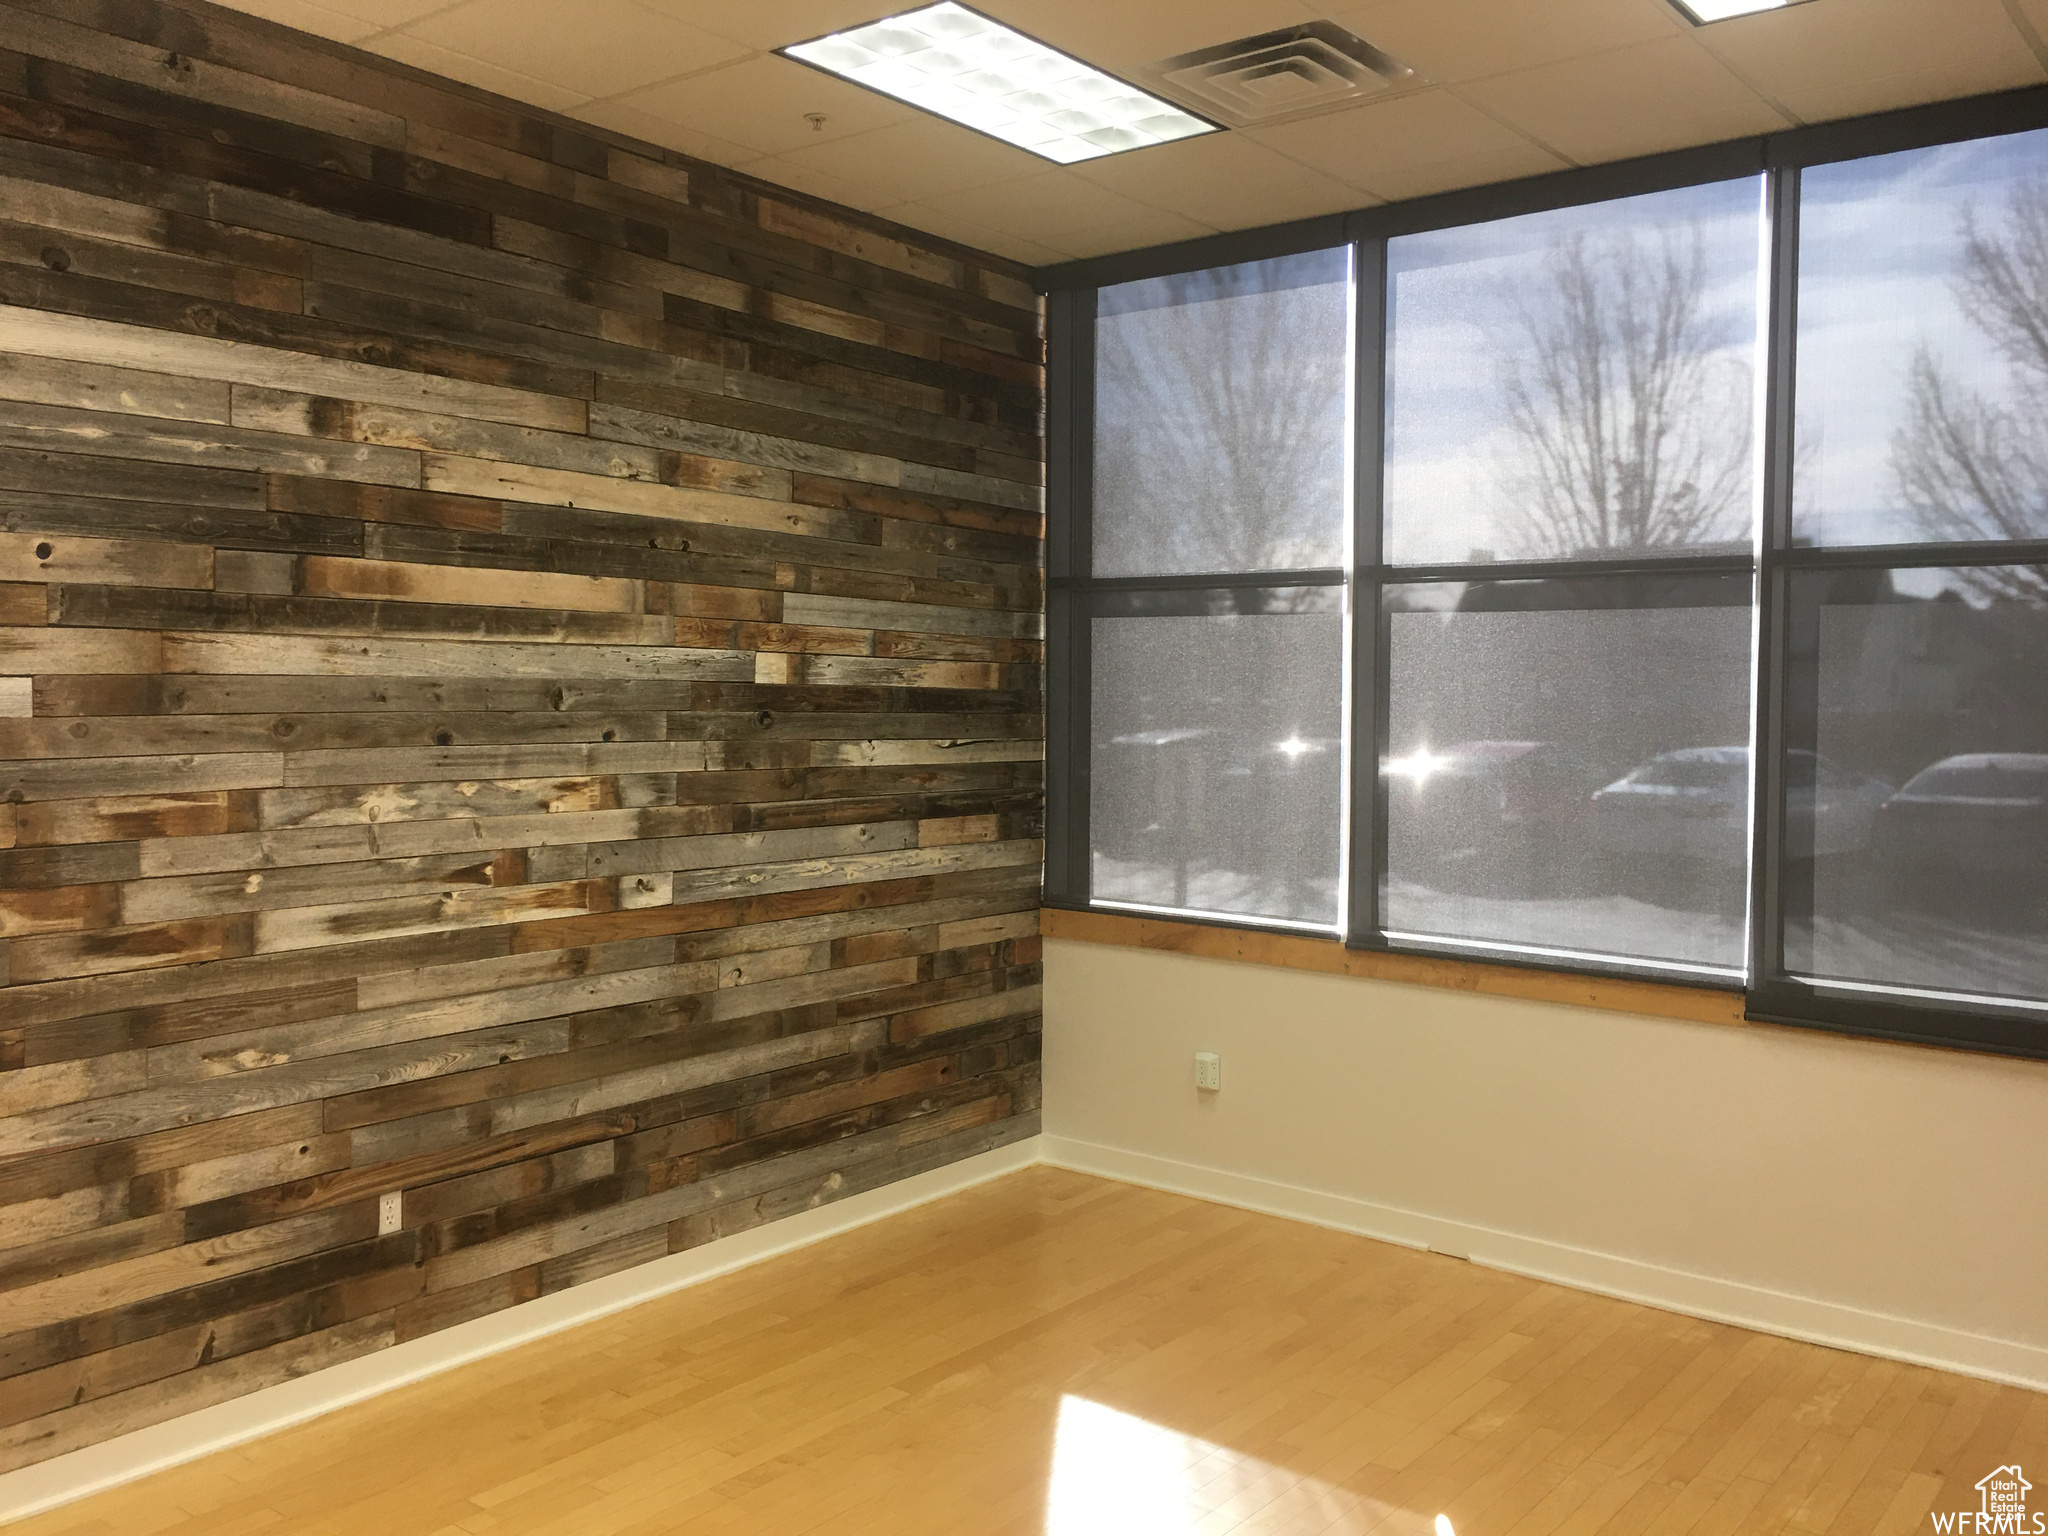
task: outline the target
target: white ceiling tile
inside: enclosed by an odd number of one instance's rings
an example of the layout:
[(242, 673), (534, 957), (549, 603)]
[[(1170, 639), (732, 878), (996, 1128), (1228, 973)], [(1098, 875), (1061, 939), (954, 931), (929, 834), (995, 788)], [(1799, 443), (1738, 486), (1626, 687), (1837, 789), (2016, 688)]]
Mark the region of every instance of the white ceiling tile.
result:
[(240, 0), (235, 8), (239, 11), (319, 36), (346, 43), (354, 43), (380, 30), (384, 24), (353, 15), (337, 6), (314, 4), (307, 0)]
[(1689, 36), (1683, 35), (1470, 83), (1460, 92), (1489, 112), (1578, 163), (1593, 163), (1770, 131), (1786, 125), (1782, 117)]
[(879, 210), (883, 217), (978, 250), (985, 251), (1031, 265), (1043, 265), (1064, 259), (1066, 253), (1056, 247), (1043, 244), (1018, 234), (963, 218), (930, 204), (907, 203)]
[(544, 109), (563, 111), (587, 99), (586, 94), (412, 37), (403, 32), (387, 32), (366, 41), (362, 46), (386, 57)]
[(723, 166), (733, 166), (757, 157), (758, 152), (741, 145), (655, 118), (613, 101), (592, 101), (575, 106), (569, 114), (584, 122), (631, 136), (650, 143)]
[(1421, 182), (1431, 190), (1560, 168), (1563, 162), (1447, 91), (1438, 89), (1408, 94), (1344, 111), (1254, 131), (1250, 136), (1297, 162), (1381, 197), (1415, 195), (1408, 189)]
[[(1781, 127), (1783, 110), (1814, 121), (2043, 80), (2042, 52), (2018, 18), (2048, 34), (2048, 0), (1825, 0), (1703, 28), (1689, 27), (1666, 0), (978, 0), (1011, 25), (1118, 74), (1172, 54), (1328, 15), (1451, 89), (1413, 91), (1336, 114), (1243, 133), (1218, 134), (1065, 169), (764, 52), (911, 7), (913, 0), (232, 0), (238, 8), (722, 165), (1028, 261), (1108, 252), (1539, 173), (1569, 161), (1595, 162)], [(802, 120), (808, 111), (827, 116), (822, 134)]]
[(1095, 227), (1138, 214), (1146, 206), (1062, 168), (921, 200), (923, 205), (990, 226), (1057, 243), (1059, 236), (1072, 231)]
[(1132, 199), (1222, 229), (1242, 228), (1352, 209), (1372, 201), (1358, 190), (1294, 162), (1238, 133), (1217, 133), (1084, 163), (1073, 173)]
[(741, 56), (746, 50), (738, 44), (629, 0), (471, 0), (407, 26), (407, 35), (579, 93), (582, 98), (610, 97), (647, 84)]
[(1565, 168), (1565, 162), (1526, 142), (1520, 147), (1505, 148), (1402, 169), (1392, 169), (1375, 173), (1372, 183), (1362, 189), (1390, 202), (1500, 182)]
[[(759, 55), (684, 78), (613, 97), (617, 103), (645, 115), (747, 147), (756, 155), (784, 153), (918, 117), (914, 109), (801, 64), (771, 55)], [(826, 117), (821, 129), (804, 119), (812, 112)]]
[(981, 0), (977, 8), (1046, 43), (1115, 73), (1193, 50), (1318, 19), (1316, 11), (1303, 0)]
[(857, 205), (871, 208), (920, 199), (1027, 175), (1046, 167), (1043, 159), (958, 125), (914, 111), (906, 121), (860, 134), (807, 145), (774, 158), (777, 163), (819, 173), (850, 186), (861, 187), (871, 200)]
[(1812, 3), (1728, 21), (1698, 30), (1699, 42), (1803, 119), (1816, 120), (2034, 82), (2044, 78), (2041, 64), (1999, 0), (1856, 0), (1818, 0)]
[(1092, 228), (1071, 232), (1058, 238), (1056, 244), (1072, 256), (1078, 258), (1136, 249), (1193, 238), (1216, 232), (1215, 228), (1159, 209), (1147, 209)]
[(454, 0), (319, 0), (321, 8), (339, 12), (364, 22), (371, 23), (381, 29), (401, 26), (449, 7)]
[(892, 199), (880, 195), (866, 183), (846, 180), (816, 165), (777, 157), (764, 157), (737, 161), (735, 168), (746, 175), (838, 204), (871, 212), (900, 199)]
[(1799, 114), (1808, 121), (1823, 121), (2020, 86), (2040, 84), (2048, 74), (2031, 56), (2023, 58), (1981, 59), (1913, 70), (1890, 76), (1844, 83), (1836, 88), (1817, 88), (1800, 94)]
[(1452, 83), (1515, 71), (1626, 45), (1675, 36), (1688, 26), (1664, 0), (1372, 0), (1332, 4), (1332, 16), (1358, 35), (1434, 80)]
[(921, 0), (715, 0), (640, 0), (650, 6), (756, 50), (774, 49), (864, 24), (896, 12), (914, 8)]

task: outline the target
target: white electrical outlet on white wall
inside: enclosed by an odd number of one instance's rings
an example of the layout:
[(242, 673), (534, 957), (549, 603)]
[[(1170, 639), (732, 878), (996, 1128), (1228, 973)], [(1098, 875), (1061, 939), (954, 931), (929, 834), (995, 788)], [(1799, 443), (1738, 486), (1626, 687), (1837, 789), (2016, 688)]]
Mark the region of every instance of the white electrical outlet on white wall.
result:
[(1222, 1085), (1222, 1070), (1220, 1054), (1213, 1052), (1197, 1052), (1194, 1057), (1196, 1087), (1206, 1091), (1219, 1091)]

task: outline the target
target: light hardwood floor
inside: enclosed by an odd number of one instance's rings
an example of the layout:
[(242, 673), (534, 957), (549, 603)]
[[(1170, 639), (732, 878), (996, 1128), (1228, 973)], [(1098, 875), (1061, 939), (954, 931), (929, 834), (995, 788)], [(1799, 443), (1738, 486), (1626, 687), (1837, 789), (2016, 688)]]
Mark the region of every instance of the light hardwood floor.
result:
[(652, 1536), (656, 1533), (1021, 1536), (1304, 1536), (1325, 1532), (1430, 1532), (1441, 1512), (1461, 1536), (1533, 1536), (1537, 1533), (1926, 1532), (1930, 1509), (1977, 1509), (1976, 1479), (2010, 1461), (2048, 1471), (2048, 1396), (1684, 1318), (1333, 1232), (1061, 1171), (1037, 1168), (18, 1525), (14, 1535)]

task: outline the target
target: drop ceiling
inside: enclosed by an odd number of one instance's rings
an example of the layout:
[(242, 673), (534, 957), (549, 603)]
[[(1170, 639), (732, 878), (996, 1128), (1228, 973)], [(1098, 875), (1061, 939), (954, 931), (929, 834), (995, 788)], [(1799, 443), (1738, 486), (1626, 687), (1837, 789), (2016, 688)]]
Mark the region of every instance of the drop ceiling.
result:
[(1917, 103), (2048, 81), (2048, 0), (1824, 0), (1696, 28), (1661, 0), (979, 0), (976, 7), (1112, 73), (1133, 77), (1158, 60), (1307, 21), (1334, 20), (1417, 72), (1417, 83), (1361, 105), (1273, 126), (1231, 130), (1063, 168), (775, 55), (773, 49), (908, 8), (908, 0), (227, 0), (237, 8), (1025, 263), (1046, 264)]

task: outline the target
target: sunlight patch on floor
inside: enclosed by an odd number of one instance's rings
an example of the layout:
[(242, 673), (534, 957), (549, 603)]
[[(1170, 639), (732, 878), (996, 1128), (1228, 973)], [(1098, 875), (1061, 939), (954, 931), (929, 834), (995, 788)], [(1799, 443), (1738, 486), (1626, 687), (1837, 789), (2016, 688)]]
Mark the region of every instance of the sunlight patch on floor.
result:
[(1069, 1393), (1061, 1398), (1056, 1426), (1045, 1530), (1047, 1536), (1222, 1536), (1270, 1531), (1302, 1536), (1376, 1531), (1456, 1536), (1448, 1519), (1393, 1509), (1385, 1503)]

